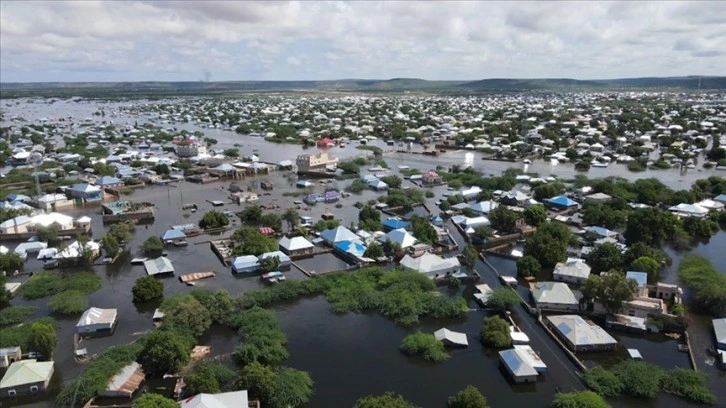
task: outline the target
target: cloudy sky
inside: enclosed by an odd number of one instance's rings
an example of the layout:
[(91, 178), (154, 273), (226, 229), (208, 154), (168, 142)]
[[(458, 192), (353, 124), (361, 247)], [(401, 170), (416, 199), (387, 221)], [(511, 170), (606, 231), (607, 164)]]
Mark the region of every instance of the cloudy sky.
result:
[(286, 80), (407, 77), (462, 80), (501, 77), (529, 78), (558, 77), (593, 79), (643, 76), (726, 75), (726, 2), (665, 1), (661, 2), (471, 2), (357, 1), (335, 2), (263, 2), (122, 1), (24, 2), (0, 1), (0, 82), (83, 81), (111, 81)]

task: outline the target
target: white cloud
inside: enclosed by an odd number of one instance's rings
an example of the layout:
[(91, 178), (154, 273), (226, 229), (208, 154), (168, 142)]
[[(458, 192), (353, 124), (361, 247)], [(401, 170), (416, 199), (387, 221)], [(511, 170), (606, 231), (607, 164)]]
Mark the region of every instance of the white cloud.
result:
[(196, 80), (208, 70), (216, 80), (307, 79), (417, 77), (429, 79), (477, 79), (489, 77), (556, 77), (599, 78), (701, 74), (724, 75), (726, 35), (726, 2), (453, 2), (310, 2), (306, 1), (272, 2), (183, 1), (155, 2), (56, 1), (50, 2), (0, 2), (0, 81), (113, 80)]

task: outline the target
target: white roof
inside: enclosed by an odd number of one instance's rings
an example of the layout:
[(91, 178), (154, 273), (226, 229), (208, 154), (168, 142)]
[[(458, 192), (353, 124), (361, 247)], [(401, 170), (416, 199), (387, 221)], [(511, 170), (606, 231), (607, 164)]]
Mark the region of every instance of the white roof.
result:
[(162, 256), (155, 259), (148, 260), (144, 261), (144, 266), (148, 275), (153, 275), (165, 273), (174, 273), (174, 268), (171, 262), (168, 258)]
[[(81, 256), (81, 245), (78, 241), (74, 241), (74, 242), (57, 254), (56, 253), (55, 259), (77, 258)], [(85, 249), (88, 251), (95, 252), (100, 250), (100, 244), (96, 242), (92, 241), (88, 241), (85, 245)]]
[(31, 223), (37, 226), (38, 225), (46, 227), (53, 224), (64, 225), (71, 225), (73, 222), (73, 218), (69, 216), (55, 212), (45, 214), (39, 214), (31, 217)]
[(631, 359), (638, 359), (642, 360), (643, 359), (641, 354), (638, 349), (634, 349), (629, 348), (627, 351)]
[(23, 215), (21, 215), (5, 221), (1, 223), (0, 224), (0, 228), (11, 228), (11, 227), (23, 225), (28, 224), (31, 222), (31, 218), (27, 216)]
[(100, 324), (112, 324), (116, 321), (117, 315), (117, 309), (104, 309), (92, 307), (85, 311), (79, 320), (76, 326), (77, 327)]
[(391, 231), (381, 237), (381, 241), (385, 242), (385, 241), (389, 240), (393, 242), (399, 243), (401, 248), (404, 249), (411, 246), (415, 244), (416, 238), (403, 228), (399, 228)]
[(546, 365), (537, 353), (528, 345), (513, 345), (514, 348), (519, 356), (529, 365), (539, 372), (542, 371), (546, 371), (547, 367)]
[(576, 258), (568, 258), (566, 262), (557, 263), (554, 270), (554, 274), (557, 275), (570, 276), (585, 279), (589, 277), (591, 270), (590, 266), (586, 264), (584, 260)]
[(726, 344), (726, 318), (721, 318), (719, 319), (714, 319), (712, 322), (715, 336), (717, 344)]
[(472, 210), (480, 213), (487, 214), (492, 210), (498, 207), (499, 203), (490, 200), (488, 201), (484, 201), (473, 204), (470, 207)]
[(523, 353), (514, 348), (512, 349), (504, 350), (499, 352), (501, 359), (515, 377), (520, 377), (537, 376), (538, 372), (523, 359)]
[(724, 208), (724, 204), (720, 202), (709, 199), (706, 199), (696, 203), (694, 204), (707, 209), (715, 210)]
[(28, 359), (14, 362), (10, 365), (5, 374), (0, 381), (0, 388), (11, 388), (29, 384), (45, 382), (53, 373), (54, 361), (38, 362), (34, 359)]
[(709, 210), (697, 204), (690, 204), (682, 203), (675, 206), (669, 208), (669, 211), (676, 212), (691, 214), (705, 214), (709, 212)]
[(246, 407), (249, 405), (248, 398), (248, 394), (246, 390), (237, 391), (215, 394), (198, 394), (181, 401), (180, 402), (180, 408), (233, 408)]
[(592, 322), (584, 319), (577, 315), (553, 315), (546, 317), (559, 332), (570, 341), (573, 345), (578, 346), (617, 344), (617, 341), (599, 326)]
[(356, 234), (351, 231), (347, 228), (342, 226), (338, 226), (338, 227), (321, 232), (320, 237), (326, 241), (330, 243), (335, 243), (339, 242), (344, 241), (354, 240), (358, 238)]
[(458, 332), (451, 331), (445, 328), (437, 330), (434, 334), (435, 338), (440, 341), (445, 341), (452, 344), (457, 345), (468, 346), (468, 340), (466, 334)]
[(450, 258), (443, 258), (437, 255), (426, 252), (424, 254), (418, 257), (414, 258), (408, 254), (403, 257), (400, 262), (400, 265), (422, 273), (434, 273), (438, 271), (445, 271), (452, 268), (460, 268), (460, 263), (458, 259), (454, 257)]
[(533, 284), (531, 288), (532, 296), (538, 304), (542, 303), (547, 304), (565, 304), (576, 305), (579, 303), (570, 289), (567, 284), (560, 282), (538, 282)]
[(297, 236), (291, 238), (287, 237), (283, 237), (279, 242), (279, 246), (288, 250), (288, 251), (292, 251), (311, 248), (315, 246), (305, 238), (301, 236)]

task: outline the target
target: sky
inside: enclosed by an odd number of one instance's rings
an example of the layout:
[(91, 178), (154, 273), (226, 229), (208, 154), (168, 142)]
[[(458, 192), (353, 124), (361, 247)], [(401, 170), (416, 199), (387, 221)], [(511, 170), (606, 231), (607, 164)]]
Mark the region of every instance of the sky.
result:
[(355, 1), (225, 2), (203, 1), (79, 1), (25, 2), (5, 0), (0, 2), (0, 82), (304, 80), (418, 78), (433, 80), (474, 80), (488, 78), (557, 78), (600, 79), (651, 76), (726, 75), (726, 1), (597, 2), (555, 2)]

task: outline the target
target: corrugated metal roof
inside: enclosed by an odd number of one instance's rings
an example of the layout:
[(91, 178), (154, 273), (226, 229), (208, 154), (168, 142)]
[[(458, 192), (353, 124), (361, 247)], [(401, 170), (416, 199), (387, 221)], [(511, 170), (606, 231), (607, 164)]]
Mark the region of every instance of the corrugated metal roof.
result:
[(107, 385), (106, 393), (111, 394), (123, 394), (132, 395), (139, 387), (146, 377), (140, 365), (136, 362), (132, 362), (132, 363), (124, 367), (110, 379)]

